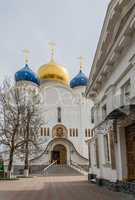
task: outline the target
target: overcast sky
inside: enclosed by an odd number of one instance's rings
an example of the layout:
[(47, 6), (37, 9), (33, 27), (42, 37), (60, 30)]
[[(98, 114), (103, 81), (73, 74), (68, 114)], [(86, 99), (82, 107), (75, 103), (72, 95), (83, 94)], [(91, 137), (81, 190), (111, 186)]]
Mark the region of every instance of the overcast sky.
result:
[(4, 0), (0, 0), (0, 81), (6, 76), (14, 77), (14, 73), (22, 67), (24, 62), (23, 53), (23, 49), (30, 49), (30, 65), (32, 69), (36, 72), (41, 65), (48, 62), (50, 56), (50, 52), (48, 46), (48, 42), (51, 41), (55, 42), (57, 46), (56, 49), (56, 61), (66, 67), (70, 74), (70, 77), (74, 76), (79, 70), (79, 61), (76, 59), (81, 55), (83, 55), (85, 59), (85, 66), (84, 71), (88, 75), (90, 71), (90, 67), (92, 63), (102, 26), (109, 0)]

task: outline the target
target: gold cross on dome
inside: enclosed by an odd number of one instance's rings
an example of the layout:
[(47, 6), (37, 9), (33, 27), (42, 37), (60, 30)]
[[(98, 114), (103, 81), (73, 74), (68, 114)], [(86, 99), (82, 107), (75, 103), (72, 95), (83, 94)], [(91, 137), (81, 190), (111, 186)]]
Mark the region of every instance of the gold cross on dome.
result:
[(80, 61), (80, 69), (81, 71), (84, 65), (84, 58), (85, 57), (81, 56), (78, 58)]
[(53, 42), (49, 42), (49, 46), (51, 51), (51, 60), (54, 61), (54, 57), (56, 44)]
[(28, 49), (24, 49), (23, 51), (24, 55), (24, 58), (25, 64), (28, 64), (29, 59), (29, 55), (30, 51)]

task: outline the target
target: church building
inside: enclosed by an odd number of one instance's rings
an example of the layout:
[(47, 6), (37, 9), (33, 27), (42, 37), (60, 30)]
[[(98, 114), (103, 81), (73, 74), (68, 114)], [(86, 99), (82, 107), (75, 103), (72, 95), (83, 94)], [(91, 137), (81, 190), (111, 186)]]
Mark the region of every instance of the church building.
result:
[[(38, 73), (36, 75), (29, 66), (27, 58), (25, 65), (20, 70), (15, 73), (15, 80), (17, 87), (23, 90), (30, 90), (34, 91), (40, 95), (41, 101), (40, 109), (42, 118), (44, 123), (40, 129), (40, 139), (42, 142), (42, 146), (43, 152), (32, 156), (30, 164), (32, 171), (42, 169), (55, 161), (59, 164), (76, 165), (74, 166), (83, 165), (88, 166), (88, 150), (86, 140), (91, 137), (93, 125), (90, 119), (90, 112), (92, 105), (91, 100), (87, 100), (85, 96), (85, 90), (88, 83), (88, 78), (84, 73), (82, 67), (83, 67), (82, 58), (80, 56), (80, 68), (78, 73), (71, 81), (67, 70), (61, 65), (56, 63), (54, 56), (54, 48), (52, 48), (50, 61), (46, 64), (44, 64), (38, 69)], [(14, 169), (19, 170), (23, 167), (24, 162), (19, 158), (15, 157), (14, 162)]]

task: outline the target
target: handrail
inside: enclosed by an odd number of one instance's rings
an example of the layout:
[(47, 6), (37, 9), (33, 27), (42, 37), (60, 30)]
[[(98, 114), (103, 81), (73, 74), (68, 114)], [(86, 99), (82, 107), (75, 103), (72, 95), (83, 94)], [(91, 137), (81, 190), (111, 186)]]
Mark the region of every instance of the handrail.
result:
[(86, 171), (81, 165), (71, 160), (71, 165), (72, 165), (76, 167), (81, 171), (79, 172), (83, 171)]
[(57, 160), (55, 160), (55, 161), (46, 167), (44, 168), (42, 172), (43, 172), (44, 175), (46, 171), (56, 163), (57, 163)]
[(82, 168), (79, 164), (71, 160), (71, 165), (76, 166), (79, 168), (80, 171)]

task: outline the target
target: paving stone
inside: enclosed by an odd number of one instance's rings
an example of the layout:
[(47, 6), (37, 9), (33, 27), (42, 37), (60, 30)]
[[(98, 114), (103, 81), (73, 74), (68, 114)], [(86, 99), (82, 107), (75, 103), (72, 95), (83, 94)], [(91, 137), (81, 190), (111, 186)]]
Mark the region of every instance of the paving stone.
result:
[(110, 191), (104, 187), (99, 187), (95, 184), (91, 184), (87, 181), (87, 177), (83, 176), (49, 176), (45, 177), (38, 177), (23, 179), (18, 180), (20, 181), (1, 181), (0, 184), (0, 200), (131, 200), (135, 199), (134, 197), (123, 193)]

